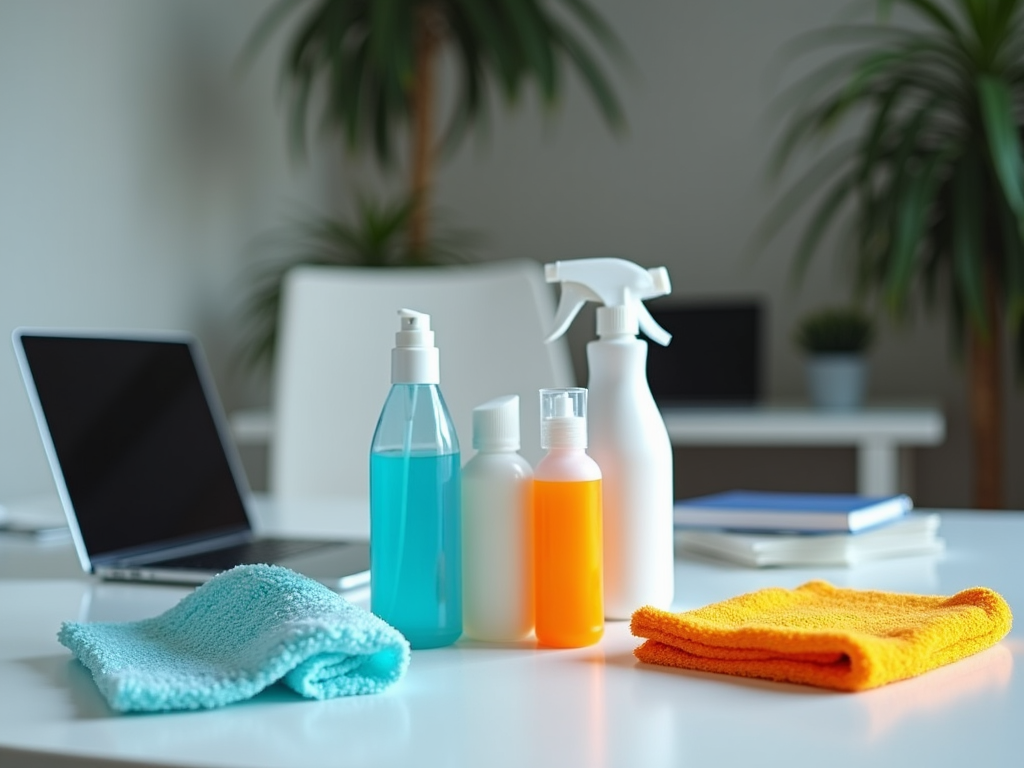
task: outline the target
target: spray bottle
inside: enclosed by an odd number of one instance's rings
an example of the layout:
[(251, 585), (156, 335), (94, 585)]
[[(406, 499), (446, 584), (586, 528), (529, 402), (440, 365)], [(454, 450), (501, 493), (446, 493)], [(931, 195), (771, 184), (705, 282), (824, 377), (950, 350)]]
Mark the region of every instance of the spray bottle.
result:
[(535, 632), (539, 645), (551, 647), (581, 647), (595, 644), (603, 636), (601, 470), (587, 454), (587, 390), (580, 388), (541, 390), (541, 444), (549, 452), (536, 466), (534, 474), (535, 585), (536, 605)]
[(667, 345), (672, 336), (659, 326), (641, 302), (670, 292), (671, 286), (666, 268), (645, 269), (631, 262), (610, 257), (555, 262), (544, 267), (547, 283), (561, 282), (561, 298), (549, 342), (563, 335), (586, 300), (600, 303), (596, 315), (598, 339), (587, 344), (589, 374), (590, 424), (589, 453), (601, 468), (603, 488), (605, 616), (610, 619), (627, 619), (641, 605), (669, 608), (674, 596), (673, 467), (671, 446), (663, 420), (651, 394), (646, 377), (647, 343), (637, 338), (638, 330), (660, 345)]
[(379, 419), (370, 448), (371, 611), (403, 633), (415, 650), (453, 644), (462, 633), (461, 534), (461, 479), (459, 441), (439, 387), (439, 357), (428, 315), (402, 308), (391, 365), (392, 386)]

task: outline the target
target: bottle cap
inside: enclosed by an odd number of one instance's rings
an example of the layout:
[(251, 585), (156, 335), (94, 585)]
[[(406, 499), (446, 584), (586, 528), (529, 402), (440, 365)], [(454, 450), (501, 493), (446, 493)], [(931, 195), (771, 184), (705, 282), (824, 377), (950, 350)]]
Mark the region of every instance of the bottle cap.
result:
[(479, 451), (518, 451), (520, 447), (520, 403), (518, 395), (510, 395), (493, 399), (474, 408), (472, 415), (473, 423), (473, 447)]
[(400, 329), (395, 336), (395, 346), (392, 351), (392, 383), (412, 383), (439, 384), (439, 353), (434, 344), (434, 334), (430, 327), (430, 315), (408, 309), (401, 309), (398, 313), (400, 320)]
[(599, 306), (596, 311), (596, 326), (597, 334), (603, 338), (618, 336), (636, 337), (639, 331), (639, 324), (635, 313), (629, 305), (617, 305), (615, 306)]
[(541, 447), (545, 449), (558, 448), (574, 448), (585, 449), (587, 445), (587, 433), (586, 412), (587, 392), (585, 388), (540, 389), (541, 411)]

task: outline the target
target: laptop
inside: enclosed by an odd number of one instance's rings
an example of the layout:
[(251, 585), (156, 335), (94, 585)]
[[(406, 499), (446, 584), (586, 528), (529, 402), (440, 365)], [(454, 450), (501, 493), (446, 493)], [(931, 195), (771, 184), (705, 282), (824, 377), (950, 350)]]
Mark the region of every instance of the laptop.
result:
[(106, 579), (199, 584), (224, 570), (243, 563), (272, 563), (292, 568), (337, 590), (352, 589), (369, 583), (369, 546), (367, 542), (262, 537), (253, 530), (247, 484), (210, 376), (196, 339), (183, 333), (122, 334), (18, 328), (13, 333), (14, 346), (56, 484), (83, 569)]

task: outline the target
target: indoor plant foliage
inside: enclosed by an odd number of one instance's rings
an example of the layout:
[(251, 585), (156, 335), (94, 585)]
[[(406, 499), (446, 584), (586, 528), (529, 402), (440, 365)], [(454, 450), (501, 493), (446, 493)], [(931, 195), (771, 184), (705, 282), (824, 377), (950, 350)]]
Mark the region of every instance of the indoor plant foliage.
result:
[(283, 0), (270, 8), (250, 40), (249, 51), (258, 49), (271, 34), (297, 16), (281, 71), (290, 102), (292, 138), (298, 148), (304, 148), (310, 114), (318, 109), (323, 128), (340, 133), (351, 150), (371, 149), (382, 168), (390, 168), (400, 154), (399, 145), (408, 141), (410, 218), (409, 223), (410, 252), (414, 259), (427, 250), (430, 196), (438, 147), (436, 71), (442, 52), (450, 53), (459, 85), (444, 127), (444, 144), (454, 149), (469, 128), (485, 121), (492, 89), (509, 105), (516, 103), (527, 86), (533, 85), (546, 105), (554, 105), (561, 97), (567, 67), (574, 69), (589, 90), (606, 122), (615, 130), (625, 125), (621, 107), (591, 45), (618, 57), (623, 49), (607, 23), (585, 0), (363, 0)]
[(858, 310), (854, 309), (837, 308), (819, 310), (805, 317), (798, 327), (797, 334), (797, 342), (807, 354), (861, 354), (867, 349), (873, 339), (873, 324), (867, 316)]
[[(470, 128), (484, 126), (494, 93), (512, 107), (530, 85), (548, 108), (557, 104), (564, 90), (566, 70), (573, 69), (591, 94), (603, 119), (614, 131), (624, 128), (623, 111), (599, 60), (598, 52), (621, 58), (625, 52), (606, 21), (583, 0), (343, 0), (280, 0), (268, 10), (250, 37), (242, 58), (244, 63), (284, 27), (289, 31), (281, 73), (283, 88), (288, 98), (290, 135), (295, 149), (304, 153), (311, 120), (319, 122), (323, 132), (342, 141), (350, 152), (370, 151), (382, 171), (408, 164), (407, 190), (397, 202), (373, 203), (360, 200), (354, 222), (328, 217), (315, 217), (269, 239), (289, 255), (271, 259), (260, 267), (246, 307), (250, 330), (242, 354), (249, 363), (270, 362), (274, 350), (281, 281), (286, 270), (297, 264), (340, 264), (352, 266), (426, 266), (469, 260), (465, 234), (432, 231), (430, 216), (434, 172), (440, 149), (455, 150)], [(457, 84), (447, 116), (438, 116), (436, 72), (442, 54), (448, 54)]]
[[(1007, 323), (1017, 339), (1018, 364), (1024, 362), (1024, 192), (1020, 133), (1024, 121), (1024, 0), (877, 0), (878, 21), (840, 24), (812, 33), (797, 43), (795, 51), (833, 51), (832, 58), (798, 83), (785, 99), (791, 119), (777, 147), (776, 168), (789, 166), (798, 150), (813, 147), (818, 159), (781, 199), (771, 222), (773, 228), (807, 204), (813, 209), (794, 263), (800, 273), (831, 226), (848, 222), (850, 249), (859, 292), (876, 294), (896, 316), (904, 315), (920, 299), (928, 310), (946, 306), (957, 338), (967, 340), (970, 406), (974, 447), (975, 507), (1002, 507), (1003, 481), (1001, 362), (1002, 337)], [(888, 17), (893, 10), (905, 13), (906, 20)]]
[(466, 252), (473, 242), (472, 233), (451, 230), (436, 234), (413, 255), (407, 235), (412, 206), (411, 201), (383, 202), (367, 196), (357, 196), (355, 215), (351, 221), (321, 216), (303, 218), (262, 238), (257, 249), (265, 254), (255, 266), (245, 309), (247, 329), (241, 350), (241, 363), (253, 367), (270, 364), (276, 351), (278, 318), (284, 277), (288, 270), (299, 265), (359, 267), (373, 268), (454, 264), (467, 261)]
[(796, 340), (807, 356), (807, 378), (812, 401), (816, 406), (831, 410), (847, 410), (859, 407), (863, 403), (867, 376), (867, 365), (865, 354), (873, 339), (874, 330), (873, 323), (865, 314), (854, 308), (830, 308), (816, 311), (805, 317), (797, 327)]

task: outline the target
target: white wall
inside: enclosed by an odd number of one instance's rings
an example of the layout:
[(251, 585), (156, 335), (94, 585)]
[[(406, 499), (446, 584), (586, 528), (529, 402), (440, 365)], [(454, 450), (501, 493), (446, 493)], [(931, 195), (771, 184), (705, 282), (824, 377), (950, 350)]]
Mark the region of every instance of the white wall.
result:
[[(340, 164), (332, 152), (320, 151), (306, 168), (290, 164), (275, 86), (277, 55), (265, 55), (244, 80), (232, 76), (231, 64), (264, 4), (233, 0), (134, 2), (130, 0), (0, 0), (0, 336), (21, 324), (132, 327), (182, 327), (200, 333), (229, 406), (260, 398), (261, 385), (229, 375), (228, 352), (239, 336), (235, 308), (242, 297), (246, 247), (303, 203), (319, 206), (329, 196), (343, 208), (350, 176), (328, 177)], [(766, 390), (771, 397), (800, 397), (803, 391), (801, 361), (791, 341), (792, 326), (802, 311), (847, 296), (842, 271), (823, 258), (797, 293), (788, 288), (788, 258), (796, 236), (787, 233), (752, 261), (747, 252), (771, 194), (763, 169), (775, 124), (767, 118), (767, 105), (779, 86), (768, 71), (781, 44), (799, 31), (834, 18), (847, 0), (735, 0), (719, 3), (598, 0), (635, 59), (635, 74), (619, 78), (631, 129), (623, 139), (610, 137), (582, 89), (575, 87), (560, 111), (545, 117), (529, 98), (514, 115), (497, 110), (488, 140), (469, 143), (439, 177), (438, 203), (452, 223), (480, 231), (489, 258), (528, 256), (541, 260), (615, 254), (669, 267), (678, 296), (765, 296), (770, 326)], [(900, 329), (887, 324), (873, 356), (872, 394), (878, 397), (927, 397), (943, 402), (950, 423), (945, 446), (918, 452), (916, 478), (918, 502), (935, 505), (967, 505), (970, 495), (962, 373), (949, 353), (944, 318), (931, 318)], [(733, 486), (753, 477), (779, 485), (816, 483), (840, 490), (852, 482), (852, 455), (842, 451), (726, 451), (680, 452), (679, 487), (697, 490), (697, 479)], [(49, 475), (11, 353), (0, 353), (0, 500), (49, 488)], [(1009, 445), (1016, 464), (1024, 451), (1024, 399), (1018, 389), (1010, 397)], [(1011, 478), (1011, 504), (1024, 508), (1024, 475)]]
[(266, 4), (239, 0), (152, 2), (129, 0), (3, 0), (0, 4), (0, 337), (0, 501), (53, 487), (8, 338), (17, 325), (184, 328), (199, 334), (229, 400), (244, 397), (244, 387), (229, 377), (228, 353), (237, 335), (236, 315), (246, 251), (254, 237), (277, 224), (303, 200), (316, 202), (320, 185), (312, 172), (297, 172), (288, 158), (275, 98), (277, 56), (265, 56), (244, 79), (231, 71), (243, 41)]

